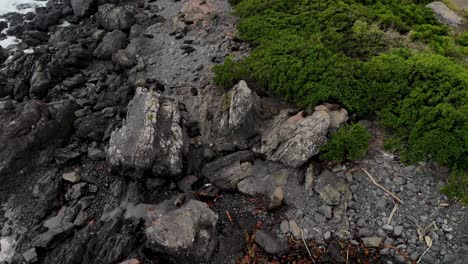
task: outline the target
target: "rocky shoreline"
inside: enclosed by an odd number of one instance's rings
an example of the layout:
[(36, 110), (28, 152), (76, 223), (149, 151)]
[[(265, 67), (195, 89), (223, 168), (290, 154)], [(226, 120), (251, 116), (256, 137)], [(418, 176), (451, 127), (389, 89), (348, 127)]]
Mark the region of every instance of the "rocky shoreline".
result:
[[(312, 263), (304, 244), (309, 243), (315, 263), (347, 263), (347, 253), (338, 243), (372, 252), (373, 263), (414, 263), (421, 258), (421, 263), (461, 263), (468, 252), (468, 211), (438, 192), (449, 172), (428, 162), (406, 167), (398, 161), (398, 157), (381, 151), (378, 142), (361, 161), (333, 167), (318, 161), (316, 155), (327, 140), (327, 135), (348, 121), (348, 112), (337, 105), (325, 104), (310, 110), (298, 109), (255, 89), (255, 83), (241, 82), (226, 92), (212, 85), (212, 68), (229, 54), (242, 57), (249, 53), (249, 46), (235, 37), (237, 21), (227, 0), (148, 0), (51, 0), (34, 16), (11, 14), (5, 17), (10, 24), (8, 33), (23, 40), (16, 50), (0, 50), (1, 63), (11, 56), (0, 72), (0, 213), (1, 237), (14, 243), (14, 255), (0, 263), (241, 263), (258, 251), (267, 259), (284, 263), (297, 251)], [(402, 201), (397, 201), (371, 182), (365, 171)], [(379, 130), (372, 121), (360, 120), (378, 138)], [(425, 255), (427, 236), (434, 243)], [(70, 26), (58, 27), (66, 21)], [(33, 53), (23, 51), (34, 48)]]

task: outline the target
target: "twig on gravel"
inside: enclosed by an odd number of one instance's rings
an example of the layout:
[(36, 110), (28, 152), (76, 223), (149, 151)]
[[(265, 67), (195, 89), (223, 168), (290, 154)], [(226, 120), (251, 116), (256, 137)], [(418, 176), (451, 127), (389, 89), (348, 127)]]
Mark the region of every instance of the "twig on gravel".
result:
[(227, 216), (229, 221), (232, 223), (234, 223), (234, 221), (232, 217), (229, 212), (229, 211), (226, 210), (225, 212)]
[(397, 210), (398, 208), (398, 203), (395, 203), (394, 208), (393, 208), (387, 222), (387, 224), (391, 225), (390, 224), (392, 220), (393, 216)]
[(430, 249), (432, 247), (433, 243), (430, 237), (428, 236), (425, 237), (425, 243), (426, 241), (427, 248), (420, 257), (417, 262), (417, 263), (421, 263), (420, 262), (424, 256)]
[(302, 228), (299, 230), (301, 230), (301, 234), (302, 240), (307, 250), (310, 257), (314, 263), (316, 263), (312, 256), (312, 255), (306, 242), (304, 236)]
[(373, 184), (375, 185), (391, 196), (393, 198), (401, 204), (404, 204), (402, 200), (395, 195), (395, 194), (388, 190), (377, 182), (371, 175), (368, 171), (363, 168), (362, 169), (367, 175)]

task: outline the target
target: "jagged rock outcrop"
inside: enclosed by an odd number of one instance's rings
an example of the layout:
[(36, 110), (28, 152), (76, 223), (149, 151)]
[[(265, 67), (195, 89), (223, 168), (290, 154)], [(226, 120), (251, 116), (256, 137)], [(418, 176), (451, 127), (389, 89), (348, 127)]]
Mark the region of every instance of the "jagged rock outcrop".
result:
[(70, 0), (70, 3), (74, 13), (77, 17), (83, 17), (90, 14), (93, 10), (95, 8), (96, 0)]
[(272, 123), (269, 131), (263, 136), (262, 141), (261, 152), (265, 154), (267, 158), (273, 161), (278, 161), (292, 167), (297, 168), (305, 164), (308, 160), (319, 152), (321, 146), (326, 143), (328, 130), (330, 126), (330, 115), (325, 111), (316, 111), (311, 115), (307, 116), (302, 111), (291, 117), (288, 115), (288, 111), (284, 110)]
[(154, 210), (149, 210), (146, 217), (146, 228), (144, 232), (146, 239), (146, 247), (153, 252), (158, 253), (177, 263), (200, 263), (209, 260), (216, 248), (217, 244), (217, 230), (216, 228), (218, 217), (205, 203), (199, 201), (191, 200), (180, 207), (175, 207), (171, 201), (168, 200), (158, 205)]
[(153, 171), (155, 175), (170, 176), (179, 175), (182, 171), (182, 161), (185, 144), (184, 134), (180, 125), (181, 119), (178, 103), (175, 101), (161, 98), (158, 92), (154, 91), (150, 91), (143, 88), (138, 88), (134, 97), (128, 106), (127, 118), (121, 128), (117, 129), (112, 133), (107, 152), (107, 159), (110, 166), (115, 169), (119, 169), (123, 171), (132, 171), (134, 176), (140, 176), (145, 171)]
[(105, 35), (101, 42), (94, 51), (93, 54), (96, 57), (100, 59), (110, 59), (112, 56), (112, 54), (125, 47), (127, 43), (127, 35), (123, 32), (119, 30), (115, 30)]
[(116, 7), (115, 5), (111, 4), (106, 4), (99, 6), (98, 10), (97, 19), (98, 24), (105, 29), (110, 31), (117, 30), (125, 30), (130, 28), (136, 22), (134, 14), (127, 9), (127, 7), (121, 6)]
[(433, 11), (439, 21), (450, 26), (457, 27), (461, 25), (462, 23), (463, 18), (449, 8), (447, 6), (445, 3), (438, 1), (428, 4), (427, 7), (429, 8)]
[(2, 147), (0, 150), (0, 179), (12, 172), (17, 173), (21, 170), (31, 169), (37, 163), (43, 163), (52, 159), (54, 150), (62, 144), (64, 140), (68, 138), (72, 131), (74, 118), (74, 113), (78, 108), (77, 104), (71, 100), (65, 100), (47, 104), (33, 101), (27, 103), (18, 117), (13, 119), (5, 128), (0, 135), (0, 144)]
[(36, 69), (31, 78), (30, 83), (30, 92), (34, 95), (40, 98), (46, 96), (48, 91), (51, 87), (52, 78), (50, 72), (44, 66), (39, 64), (36, 68)]
[(202, 174), (213, 182), (217, 186), (224, 189), (231, 190), (235, 190), (239, 182), (244, 179), (252, 176), (252, 164), (255, 158), (255, 153), (248, 151), (241, 151), (228, 155), (227, 155), (205, 165), (202, 170)]

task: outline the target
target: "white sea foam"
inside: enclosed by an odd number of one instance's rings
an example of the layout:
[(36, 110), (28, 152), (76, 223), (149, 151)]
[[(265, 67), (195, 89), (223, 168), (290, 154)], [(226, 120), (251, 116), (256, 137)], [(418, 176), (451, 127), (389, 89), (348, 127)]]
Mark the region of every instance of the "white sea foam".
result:
[[(27, 13), (33, 11), (34, 11), (34, 9), (38, 7), (42, 7), (46, 5), (46, 1), (30, 0), (0, 0), (0, 15), (2, 15), (10, 12)], [(16, 38), (11, 36), (9, 36), (5, 39), (0, 41), (0, 45), (4, 48), (6, 48), (11, 45), (19, 42), (20, 41)], [(23, 8), (20, 6), (25, 4), (29, 4), (31, 5), (27, 8)], [(6, 33), (5, 29), (2, 33)]]

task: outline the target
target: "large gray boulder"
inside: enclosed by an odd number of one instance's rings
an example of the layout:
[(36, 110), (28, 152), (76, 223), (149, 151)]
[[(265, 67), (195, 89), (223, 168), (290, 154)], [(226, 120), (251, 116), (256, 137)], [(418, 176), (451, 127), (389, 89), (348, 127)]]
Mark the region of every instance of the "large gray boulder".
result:
[(70, 3), (73, 10), (73, 13), (78, 17), (83, 17), (90, 14), (93, 10), (95, 8), (96, 0), (70, 0)]
[(93, 53), (94, 56), (100, 59), (110, 59), (114, 53), (121, 49), (125, 47), (127, 43), (127, 35), (123, 32), (119, 30), (115, 30), (105, 35), (101, 43), (97, 46)]
[(179, 175), (182, 171), (182, 162), (185, 145), (185, 139), (184, 134), (180, 125), (181, 119), (180, 113), (177, 102), (169, 99), (164, 99), (155, 91), (150, 91), (143, 88), (137, 88), (136, 94), (128, 106), (127, 117), (121, 128), (117, 129), (112, 133), (107, 152), (107, 161), (112, 168), (130, 173), (136, 177), (141, 176), (143, 172), (152, 170), (155, 175), (172, 176)]
[(202, 174), (206, 177), (217, 186), (223, 189), (230, 190), (237, 190), (237, 184), (242, 180), (248, 178), (252, 176), (252, 170), (253, 162), (255, 158), (255, 154), (250, 151), (241, 151), (220, 158), (212, 162), (206, 164), (202, 169)]
[(105, 29), (110, 31), (119, 29), (120, 30), (125, 30), (130, 29), (131, 26), (135, 24), (136, 20), (134, 15), (132, 13), (128, 8), (123, 6), (117, 7), (112, 4), (106, 4), (99, 6), (98, 10), (97, 19), (98, 24)]
[(144, 232), (147, 242), (145, 246), (155, 253), (162, 254), (171, 260), (175, 263), (201, 263), (209, 260), (216, 248), (217, 244), (217, 230), (216, 228), (218, 217), (205, 203), (195, 200), (191, 200), (180, 207), (175, 207), (171, 201), (168, 200), (158, 205), (154, 210), (148, 210), (146, 217), (146, 228)]
[(456, 13), (450, 9), (449, 9), (445, 3), (438, 1), (431, 3), (425, 6), (432, 10), (439, 21), (450, 26), (457, 27), (461, 25), (462, 23), (463, 18)]
[(319, 152), (321, 147), (326, 143), (328, 130), (331, 123), (329, 112), (323, 110), (315, 111), (312, 115), (306, 116), (304, 112), (300, 112), (292, 117), (288, 116), (288, 110), (283, 110), (272, 123), (270, 128), (263, 136), (262, 141), (261, 152), (266, 155), (269, 160), (282, 162), (286, 165), (297, 168), (305, 164), (308, 160)]

